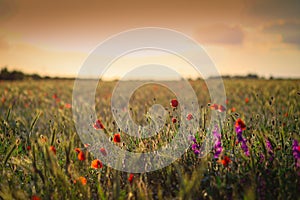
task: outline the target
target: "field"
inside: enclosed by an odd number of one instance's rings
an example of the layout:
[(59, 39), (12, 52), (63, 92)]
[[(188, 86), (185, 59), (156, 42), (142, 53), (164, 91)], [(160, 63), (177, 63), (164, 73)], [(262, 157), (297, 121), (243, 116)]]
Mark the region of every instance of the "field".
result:
[[(76, 131), (72, 113), (72, 98), (73, 80), (50, 80), (10, 82), (0, 82), (0, 158), (1, 162), (0, 195), (1, 199), (300, 199), (300, 145), (296, 142), (300, 140), (300, 80), (248, 80), (224, 80), (228, 100), (222, 106), (211, 103), (204, 81), (199, 80), (190, 82), (197, 95), (201, 114), (189, 149), (177, 161), (162, 169), (146, 173), (130, 173), (119, 171), (105, 165), (88, 151), (90, 145), (82, 143)], [(154, 103), (163, 105), (168, 111), (167, 121), (159, 134), (148, 140), (133, 139), (118, 128), (112, 116), (110, 105), (111, 94), (116, 82), (100, 82), (96, 97), (96, 109), (99, 122), (86, 122), (96, 129), (104, 129), (113, 144), (123, 149), (138, 152), (150, 151), (166, 144), (171, 141), (179, 126), (181, 116), (176, 106), (170, 106), (170, 101), (176, 98), (168, 89), (158, 85), (146, 85), (136, 91), (130, 99), (130, 109), (133, 120), (139, 124), (147, 124), (147, 111)], [(214, 109), (226, 114), (226, 119), (214, 134), (215, 139), (213, 147), (207, 156), (199, 158), (199, 148), (208, 132), (207, 124)], [(109, 159), (109, 152), (102, 148), (98, 151)]]

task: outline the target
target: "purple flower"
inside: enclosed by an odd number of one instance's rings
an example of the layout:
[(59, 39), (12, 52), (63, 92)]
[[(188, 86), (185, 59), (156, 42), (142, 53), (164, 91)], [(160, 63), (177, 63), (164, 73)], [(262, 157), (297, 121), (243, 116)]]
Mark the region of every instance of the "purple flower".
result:
[(214, 158), (218, 158), (222, 151), (222, 148), (217, 148), (215, 151)]
[(236, 129), (237, 136), (238, 142), (242, 142), (243, 140), (242, 134), (242, 130), (240, 126), (237, 126)]
[(192, 149), (193, 151), (199, 149), (199, 145), (197, 143), (193, 143), (195, 144), (192, 144)]
[(245, 138), (242, 142), (241, 147), (243, 149), (246, 156), (250, 156), (250, 153), (248, 147), (246, 143), (247, 142)]
[(249, 156), (250, 154), (247, 144), (247, 140), (243, 138), (242, 134), (243, 130), (242, 129), (240, 126), (241, 125), (237, 125), (235, 129), (237, 136), (238, 142), (241, 143), (241, 147), (243, 150), (246, 156)]
[(195, 151), (194, 149), (194, 153), (197, 155), (200, 154), (200, 150), (196, 149)]
[(273, 150), (273, 148), (271, 143), (267, 138), (266, 140), (266, 144), (268, 152), (272, 152)]
[(294, 139), (293, 142), (292, 149), (294, 158), (296, 159), (300, 159), (300, 157), (299, 146), (298, 148), (299, 144), (298, 141)]
[(219, 132), (218, 126), (215, 126), (215, 129), (213, 130), (214, 142), (215, 140), (214, 147), (215, 151), (214, 158), (218, 158), (221, 153), (223, 149), (222, 150), (221, 139), (221, 134)]
[(300, 167), (300, 147), (298, 141), (294, 139), (293, 141), (292, 148), (292, 152), (295, 159), (296, 165), (296, 167)]
[(200, 146), (197, 142), (195, 137), (192, 135), (191, 134), (188, 138), (189, 140), (193, 142), (192, 147), (193, 152), (197, 155), (200, 154)]

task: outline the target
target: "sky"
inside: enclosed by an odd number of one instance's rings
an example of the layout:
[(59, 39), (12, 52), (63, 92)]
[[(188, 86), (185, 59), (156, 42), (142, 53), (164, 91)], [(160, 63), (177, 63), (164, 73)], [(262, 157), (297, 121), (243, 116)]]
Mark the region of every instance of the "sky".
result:
[[(6, 66), (10, 69), (15, 69), (30, 73), (38, 73), (42, 75), (73, 77), (77, 75), (85, 60), (95, 47), (111, 36), (130, 29), (145, 27), (161, 27), (175, 30), (184, 34), (195, 40), (204, 48), (215, 64), (220, 73), (224, 75), (244, 75), (252, 72), (265, 77), (300, 77), (300, 2), (296, 0), (229, 0), (225, 1), (173, 0), (153, 0), (149, 1), (133, 0), (113, 0), (109, 1), (95, 0), (82, 1), (78, 0), (50, 1), (30, 0), (26, 1), (16, 0), (0, 0), (0, 67)], [(107, 76), (118, 77), (127, 70), (121, 64), (108, 71)], [(178, 72), (187, 77), (199, 76), (196, 72), (185, 66), (179, 67)], [(123, 60), (135, 58), (133, 56), (127, 56)], [(174, 58), (174, 63), (181, 63)]]

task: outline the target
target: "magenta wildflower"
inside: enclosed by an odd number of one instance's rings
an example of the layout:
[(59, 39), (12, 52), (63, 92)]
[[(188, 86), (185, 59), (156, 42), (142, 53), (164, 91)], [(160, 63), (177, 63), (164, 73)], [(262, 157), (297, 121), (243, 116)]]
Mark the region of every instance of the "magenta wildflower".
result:
[(244, 138), (243, 140), (242, 134), (242, 130), (240, 126), (237, 126), (235, 130), (236, 130), (238, 142), (241, 143), (239, 142), (243, 142)]
[(271, 142), (267, 139), (266, 138), (266, 143), (267, 149), (269, 153), (272, 152), (273, 152), (273, 148)]
[(189, 140), (191, 140), (193, 142), (192, 147), (192, 149), (195, 155), (196, 153), (196, 155), (200, 154), (200, 146), (197, 142), (195, 137), (191, 135), (189, 136)]
[(192, 149), (197, 156), (200, 152), (200, 146), (196, 143), (195, 142), (192, 146)]
[(250, 156), (250, 153), (248, 147), (246, 143), (246, 139), (245, 138), (241, 145), (242, 150), (243, 149), (246, 156)]
[(246, 156), (249, 156), (250, 154), (247, 144), (247, 141), (244, 137), (243, 139), (242, 133), (243, 131), (240, 125), (236, 125), (235, 130), (237, 134), (237, 138), (239, 143), (241, 143), (241, 147), (243, 150)]
[(296, 167), (300, 167), (300, 147), (298, 141), (294, 139), (293, 141), (292, 148), (292, 152), (295, 159)]
[(215, 129), (213, 130), (214, 142), (215, 140), (214, 147), (215, 151), (214, 158), (218, 158), (221, 153), (223, 149), (222, 150), (221, 139), (221, 134), (219, 132), (218, 126), (215, 126)]
[(193, 143), (195, 144), (192, 144), (192, 149), (194, 150), (199, 148), (199, 145), (197, 143)]
[(296, 141), (294, 138), (292, 147), (293, 153), (293, 155), (295, 159), (300, 159), (300, 155), (299, 148), (298, 149), (299, 144), (297, 140)]

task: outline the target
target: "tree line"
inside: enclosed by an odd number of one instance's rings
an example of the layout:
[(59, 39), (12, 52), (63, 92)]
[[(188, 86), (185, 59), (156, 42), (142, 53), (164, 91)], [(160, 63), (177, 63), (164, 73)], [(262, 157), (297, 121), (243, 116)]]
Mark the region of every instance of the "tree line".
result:
[(8, 80), (12, 81), (21, 80), (34, 80), (51, 79), (64, 79), (62, 80), (69, 79), (73, 79), (71, 78), (67, 78), (55, 77), (45, 76), (41, 76), (37, 74), (27, 74), (21, 71), (15, 70), (8, 71), (7, 67), (5, 67), (1, 69), (0, 74), (0, 80)]

